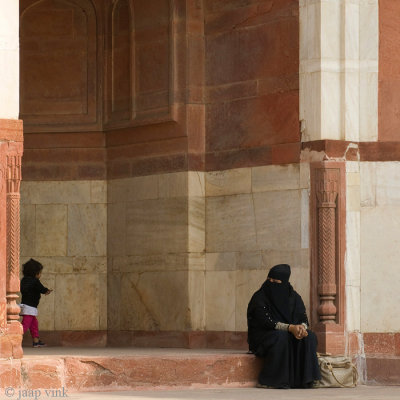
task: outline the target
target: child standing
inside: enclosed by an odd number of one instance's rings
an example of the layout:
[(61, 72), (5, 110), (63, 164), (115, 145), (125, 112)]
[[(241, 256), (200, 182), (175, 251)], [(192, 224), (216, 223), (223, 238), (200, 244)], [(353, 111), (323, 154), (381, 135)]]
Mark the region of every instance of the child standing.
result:
[(23, 264), (23, 279), (21, 280), (20, 289), (22, 296), (20, 307), (21, 307), (20, 315), (23, 316), (22, 324), (24, 334), (29, 328), (33, 341), (33, 347), (41, 347), (46, 345), (39, 339), (38, 322), (37, 318), (38, 312), (37, 308), (40, 300), (41, 294), (48, 295), (53, 291), (43, 286), (40, 281), (41, 273), (43, 269), (43, 265), (39, 262), (31, 258), (30, 260)]

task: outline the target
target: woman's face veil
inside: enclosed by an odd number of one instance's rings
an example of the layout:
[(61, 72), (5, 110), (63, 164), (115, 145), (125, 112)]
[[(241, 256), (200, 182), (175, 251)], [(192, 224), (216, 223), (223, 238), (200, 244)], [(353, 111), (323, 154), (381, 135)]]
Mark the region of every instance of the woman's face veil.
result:
[(292, 323), (292, 311), (289, 302), (289, 298), (292, 291), (293, 290), (289, 282), (291, 271), (289, 264), (280, 264), (271, 268), (268, 275), (268, 278), (281, 281), (282, 283), (272, 282), (267, 279), (263, 286), (266, 295), (273, 309), (273, 314), (277, 314), (276, 317), (280, 322)]

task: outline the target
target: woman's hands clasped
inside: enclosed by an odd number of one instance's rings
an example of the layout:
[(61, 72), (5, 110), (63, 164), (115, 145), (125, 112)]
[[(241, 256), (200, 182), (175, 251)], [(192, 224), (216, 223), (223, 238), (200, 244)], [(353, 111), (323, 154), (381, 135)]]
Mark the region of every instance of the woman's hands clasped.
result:
[(289, 332), (293, 334), (293, 335), (296, 339), (300, 340), (305, 337), (308, 336), (308, 332), (307, 331), (303, 325), (291, 325), (293, 324), (289, 325)]

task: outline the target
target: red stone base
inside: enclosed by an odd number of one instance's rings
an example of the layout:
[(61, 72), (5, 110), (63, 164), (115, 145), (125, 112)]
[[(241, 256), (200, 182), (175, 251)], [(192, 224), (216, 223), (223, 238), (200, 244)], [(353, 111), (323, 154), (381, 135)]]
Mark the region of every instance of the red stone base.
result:
[(391, 357), (377, 356), (375, 357), (367, 357), (366, 361), (367, 377), (367, 383), (373, 385), (394, 385), (398, 386), (400, 382), (400, 357)]
[(20, 360), (6, 361), (0, 361), (0, 383), (1, 389), (13, 387), (18, 393), (18, 389), (50, 389), (63, 390), (68, 392), (120, 390), (167, 389), (174, 389), (188, 387), (233, 387), (254, 386), (262, 361), (251, 355), (241, 352), (236, 352), (201, 350), (159, 350), (129, 349), (99, 350), (92, 356), (86, 355), (91, 352), (83, 349), (73, 352), (60, 349), (59, 356), (56, 348), (48, 349), (32, 349), (29, 355)]
[(0, 337), (0, 358), (10, 358), (19, 359), (23, 357), (23, 353), (21, 344), (22, 338), (22, 333), (23, 333), (21, 324), (18, 322), (16, 322), (11, 324), (7, 324), (7, 327), (5, 331)]
[(339, 354), (345, 354), (345, 345), (346, 341), (344, 333), (342, 326), (334, 324), (320, 324), (314, 330), (317, 336), (318, 340), (318, 351), (322, 353)]
[[(159, 348), (192, 348), (229, 349), (248, 350), (247, 337), (247, 332), (192, 331), (85, 331), (40, 331), (41, 339), (51, 346), (88, 347), (119, 347), (123, 346), (132, 347)], [(32, 342), (30, 335), (26, 332), (23, 342), (23, 346), (31, 346)]]

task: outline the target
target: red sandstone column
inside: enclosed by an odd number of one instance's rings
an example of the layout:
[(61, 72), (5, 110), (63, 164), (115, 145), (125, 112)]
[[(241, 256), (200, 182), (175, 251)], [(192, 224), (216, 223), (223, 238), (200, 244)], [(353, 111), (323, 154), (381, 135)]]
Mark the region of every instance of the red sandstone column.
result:
[(0, 120), (0, 193), (1, 197), (0, 212), (1, 219), (0, 238), (0, 303), (1, 307), (0, 322), (0, 357), (22, 358), (22, 327), (19, 321), (19, 308), (17, 303), (19, 288), (19, 264), (20, 242), (20, 193), (21, 171), (21, 159), (23, 150), (22, 133), (22, 121), (14, 120)]
[(319, 340), (319, 350), (323, 352), (338, 353), (343, 353), (345, 349), (344, 324), (344, 273), (345, 195), (345, 164), (340, 162), (327, 161), (311, 164), (311, 202), (312, 240), (311, 244), (312, 254), (312, 321)]
[(321, 323), (335, 323), (337, 311), (335, 301), (337, 293), (336, 280), (336, 203), (338, 192), (339, 170), (334, 169), (319, 168), (315, 170), (315, 179), (317, 203), (318, 225), (318, 293), (320, 297), (320, 303), (318, 309), (319, 318)]

